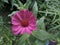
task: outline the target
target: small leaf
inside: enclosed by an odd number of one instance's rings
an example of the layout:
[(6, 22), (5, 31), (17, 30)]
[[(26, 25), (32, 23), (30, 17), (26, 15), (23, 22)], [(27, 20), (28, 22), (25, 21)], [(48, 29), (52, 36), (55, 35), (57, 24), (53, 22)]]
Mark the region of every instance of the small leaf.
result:
[(34, 16), (35, 14), (37, 18), (38, 8), (36, 0), (33, 6), (32, 10), (34, 14)]
[(43, 30), (36, 30), (35, 33), (34, 31), (32, 35), (38, 39), (43, 41), (49, 39), (50, 39), (50, 37), (51, 35), (45, 31)]
[(13, 11), (12, 13), (7, 16), (11, 16), (10, 17), (17, 12), (19, 11)]
[(37, 25), (40, 29), (45, 30), (45, 26), (44, 21), (45, 17), (41, 17), (40, 20), (37, 20)]
[(20, 0), (17, 0), (19, 6), (22, 7), (23, 5)]
[(44, 45), (44, 42), (37, 40), (35, 41), (35, 45)]
[(7, 3), (8, 3), (8, 0), (2, 0)]
[(28, 9), (29, 5), (30, 7), (31, 1), (32, 0), (26, 0), (28, 1), (24, 4), (24, 8)]
[(25, 41), (26, 40), (28, 39), (30, 35), (26, 34), (22, 35), (17, 43), (17, 45), (23, 44)]
[(11, 0), (12, 7), (11, 11), (12, 10), (15, 2), (15, 0)]
[(0, 16), (0, 31), (1, 31), (3, 27), (1, 26), (3, 25), (2, 16)]
[(18, 7), (16, 8), (19, 9), (20, 9), (19, 5), (15, 3), (14, 2), (14, 6)]

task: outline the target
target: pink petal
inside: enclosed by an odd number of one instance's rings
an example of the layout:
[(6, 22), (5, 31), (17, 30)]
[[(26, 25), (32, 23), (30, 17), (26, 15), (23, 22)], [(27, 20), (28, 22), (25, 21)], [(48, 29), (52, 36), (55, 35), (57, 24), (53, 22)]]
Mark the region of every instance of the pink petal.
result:
[(28, 14), (30, 14), (28, 10), (26, 10), (24, 11), (25, 15), (26, 16), (24, 17), (29, 19), (31, 15)]
[(36, 26), (36, 22), (35, 24), (30, 23), (32, 24), (29, 24), (29, 26)]
[(20, 12), (17, 12), (16, 14), (19, 19), (19, 21), (23, 19), (22, 18)]
[(32, 20), (36, 21), (36, 17), (34, 16), (33, 16), (29, 19)]
[(29, 19), (31, 15), (28, 14), (30, 14), (28, 10), (20, 10), (21, 17), (24, 19), (24, 18), (28, 18)]
[(32, 24), (36, 24), (36, 18), (31, 18), (29, 21), (30, 25), (32, 22)]
[(12, 31), (19, 31), (17, 30), (21, 28), (21, 26), (15, 25), (14, 25), (12, 27)]
[(36, 22), (34, 21), (29, 21), (29, 24), (36, 25)]
[(26, 30), (25, 28), (22, 28), (21, 34), (24, 34)]
[(30, 18), (33, 16), (33, 13), (29, 11), (28, 10), (28, 14)]
[(24, 10), (20, 10), (19, 13), (22, 19), (23, 19), (25, 15)]
[(18, 22), (19, 20), (19, 19), (17, 15), (17, 13), (13, 15), (12, 18), (13, 19), (17, 20)]
[(17, 19), (15, 15), (13, 16), (12, 17), (12, 24), (15, 25), (19, 25), (20, 24), (18, 19)]
[(28, 25), (34, 30), (38, 29), (37, 28), (36, 25)]
[(32, 26), (28, 26), (28, 27), (32, 32), (33, 28), (30, 27)]
[(22, 30), (22, 28), (21, 28), (17, 31), (12, 33), (14, 33), (14, 35), (18, 35)]
[(20, 23), (18, 21), (12, 20), (12, 24), (15, 25), (20, 25)]
[(29, 34), (33, 33), (32, 32), (29, 28), (26, 28), (26, 32)]

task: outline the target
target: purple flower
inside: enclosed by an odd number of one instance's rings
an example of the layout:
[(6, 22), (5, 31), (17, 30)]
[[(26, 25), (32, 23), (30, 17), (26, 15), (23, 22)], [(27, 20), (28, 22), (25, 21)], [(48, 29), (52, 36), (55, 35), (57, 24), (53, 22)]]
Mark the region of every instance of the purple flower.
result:
[(28, 10), (21, 10), (17, 12), (12, 16), (12, 30), (14, 34), (15, 35), (29, 33), (27, 34), (31, 34), (33, 30), (36, 30), (36, 18), (32, 12)]

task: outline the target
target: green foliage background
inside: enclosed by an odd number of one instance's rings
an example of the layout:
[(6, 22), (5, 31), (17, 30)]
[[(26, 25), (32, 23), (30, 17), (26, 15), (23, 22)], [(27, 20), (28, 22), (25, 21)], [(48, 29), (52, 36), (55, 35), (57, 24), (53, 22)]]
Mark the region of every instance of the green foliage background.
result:
[[(19, 0), (0, 0), (0, 45), (45, 45), (48, 40), (53, 40), (53, 39), (57, 41), (58, 41), (58, 45), (60, 45), (60, 0), (27, 0), (24, 5), (23, 2), (22, 2)], [(34, 31), (33, 32), (31, 35), (27, 34), (22, 35), (14, 36), (11, 29), (11, 16), (15, 13), (17, 13), (15, 12), (21, 9), (28, 9), (34, 13), (37, 19), (36, 23), (37, 21), (37, 29), (38, 30)]]

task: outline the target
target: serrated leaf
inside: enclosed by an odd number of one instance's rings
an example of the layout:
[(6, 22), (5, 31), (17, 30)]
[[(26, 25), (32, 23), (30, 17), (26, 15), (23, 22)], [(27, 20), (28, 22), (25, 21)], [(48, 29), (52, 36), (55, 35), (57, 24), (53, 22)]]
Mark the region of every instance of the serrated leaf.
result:
[(43, 30), (37, 30), (31, 34), (33, 35), (33, 36), (40, 40), (44, 41), (48, 39), (50, 39), (50, 37), (51, 35), (45, 31)]
[(26, 34), (22, 35), (17, 43), (17, 45), (23, 44), (25, 41), (26, 40), (28, 39), (30, 35), (29, 34)]
[(38, 9), (37, 3), (36, 0), (33, 6), (32, 10), (35, 16), (37, 17)]

